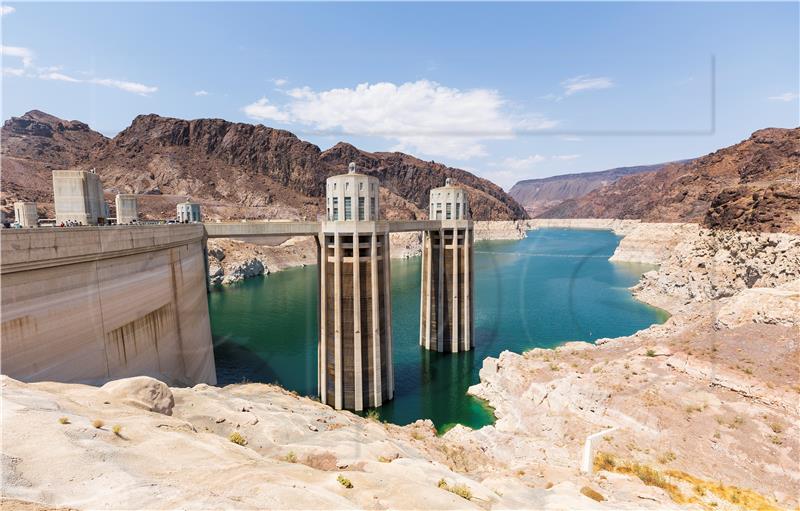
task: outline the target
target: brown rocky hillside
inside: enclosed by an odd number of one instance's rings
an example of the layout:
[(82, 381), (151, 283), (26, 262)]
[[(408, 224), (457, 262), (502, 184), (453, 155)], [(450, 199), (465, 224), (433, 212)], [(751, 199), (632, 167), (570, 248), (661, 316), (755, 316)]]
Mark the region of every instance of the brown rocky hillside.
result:
[(350, 161), (357, 161), (361, 171), (380, 177), (385, 215), (389, 218), (424, 218), (430, 188), (442, 185), (446, 177), (452, 177), (469, 190), (474, 218), (498, 220), (527, 217), (524, 209), (498, 186), (465, 171), (418, 159), (402, 153), (368, 153), (341, 142), (325, 152), (287, 131), (256, 125), (213, 119), (183, 120), (150, 114), (136, 117), (130, 126), (111, 139), (91, 130), (85, 123), (66, 121), (38, 111), (32, 111), (6, 121), (2, 129), (2, 206), (9, 210), (12, 200), (37, 200), (47, 213), (52, 210), (51, 170), (59, 168), (96, 168), (109, 195), (122, 192), (145, 194), (139, 205), (146, 216), (166, 218), (174, 215), (174, 205), (188, 197), (202, 203), (208, 218), (314, 218), (321, 212), (325, 178), (345, 172)]
[(800, 128), (789, 129), (770, 128), (757, 131), (744, 141), (687, 162), (671, 164), (658, 171), (627, 176), (577, 199), (568, 200), (538, 215), (542, 218), (615, 218), (665, 222), (698, 222), (710, 227), (741, 230), (800, 233)]
[(669, 164), (667, 163), (660, 164), (622, 167), (600, 171), (563, 174), (544, 178), (530, 179), (519, 181), (509, 190), (509, 194), (522, 205), (531, 216), (535, 216), (557, 205), (566, 200), (578, 198), (595, 189), (609, 184), (624, 176), (634, 174), (658, 170)]

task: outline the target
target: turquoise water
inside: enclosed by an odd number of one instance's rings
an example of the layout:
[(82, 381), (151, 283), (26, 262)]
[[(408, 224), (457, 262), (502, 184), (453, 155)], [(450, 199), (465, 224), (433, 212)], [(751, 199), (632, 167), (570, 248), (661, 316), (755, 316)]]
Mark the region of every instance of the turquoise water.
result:
[[(633, 300), (628, 290), (650, 266), (608, 262), (620, 238), (608, 231), (546, 229), (530, 231), (525, 240), (480, 242), (475, 245), (475, 351), (445, 355), (424, 351), (418, 346), (419, 326), (420, 258), (392, 261), (392, 291), (395, 379), (395, 399), (379, 409), (381, 418), (402, 425), (420, 418), (430, 418), (442, 430), (457, 422), (476, 428), (494, 421), (490, 410), (479, 400), (466, 396), (467, 388), (478, 381), (478, 372), (485, 356), (497, 356), (503, 349), (519, 352), (536, 347), (552, 347), (571, 340), (586, 340), (627, 335), (667, 318), (664, 312)], [(209, 301), (219, 384), (247, 381), (272, 382), (306, 395), (315, 395), (317, 350), (316, 265), (284, 271), (210, 293)]]

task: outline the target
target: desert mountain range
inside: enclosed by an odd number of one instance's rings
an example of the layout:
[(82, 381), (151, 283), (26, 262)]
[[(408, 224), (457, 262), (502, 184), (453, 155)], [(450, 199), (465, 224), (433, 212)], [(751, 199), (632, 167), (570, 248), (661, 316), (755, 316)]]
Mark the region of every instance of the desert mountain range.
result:
[(669, 164), (656, 171), (625, 176), (606, 186), (596, 189), (581, 197), (567, 200), (537, 216), (544, 218), (605, 218), (638, 219), (655, 222), (688, 222), (701, 223), (709, 227), (752, 231), (785, 232), (800, 233), (800, 128), (789, 129), (769, 128), (757, 131), (744, 141), (692, 160)]
[(509, 194), (526, 209), (530, 216), (534, 217), (568, 199), (573, 199), (581, 197), (593, 190), (607, 185), (624, 176), (638, 173), (658, 171), (669, 163), (621, 167), (606, 170), (571, 173), (536, 179), (530, 179), (519, 181), (509, 190)]
[(327, 177), (346, 172), (349, 161), (355, 161), (361, 172), (380, 177), (382, 209), (387, 218), (426, 218), (429, 191), (451, 177), (469, 191), (473, 218), (481, 220), (504, 220), (527, 218), (524, 209), (498, 186), (466, 171), (419, 159), (402, 153), (366, 152), (343, 142), (325, 151), (287, 131), (256, 125), (230, 122), (219, 119), (182, 120), (150, 114), (137, 116), (130, 126), (112, 138), (107, 138), (80, 121), (69, 121), (35, 110), (6, 121), (2, 129), (2, 188), (4, 207), (8, 208), (12, 200), (35, 200), (47, 210), (52, 208), (51, 170), (65, 168), (96, 168), (107, 193), (144, 193), (139, 209), (147, 216), (165, 218), (174, 216), (175, 204), (189, 197), (203, 205), (206, 218), (315, 218), (323, 209), (324, 182)]
[(349, 161), (355, 161), (362, 172), (377, 176), (382, 183), (381, 196), (384, 215), (390, 219), (426, 218), (429, 190), (451, 177), (468, 190), (475, 220), (527, 219), (526, 205), (533, 216), (544, 218), (616, 218), (663, 222), (694, 222), (714, 227), (744, 230), (800, 232), (800, 129), (761, 129), (742, 142), (695, 159), (650, 166), (620, 168), (607, 171), (522, 181), (508, 194), (493, 183), (468, 172), (398, 152), (366, 152), (342, 141), (325, 151), (285, 130), (215, 119), (184, 120), (151, 114), (137, 116), (129, 127), (110, 139), (79, 121), (69, 121), (35, 110), (6, 121), (2, 129), (2, 208), (9, 211), (14, 200), (36, 200), (46, 216), (52, 213), (51, 170), (63, 168), (96, 168), (110, 197), (116, 193), (141, 193), (140, 210), (145, 217), (164, 218), (174, 217), (175, 205), (189, 197), (203, 205), (206, 218), (315, 218), (322, 211), (325, 178), (346, 171)]

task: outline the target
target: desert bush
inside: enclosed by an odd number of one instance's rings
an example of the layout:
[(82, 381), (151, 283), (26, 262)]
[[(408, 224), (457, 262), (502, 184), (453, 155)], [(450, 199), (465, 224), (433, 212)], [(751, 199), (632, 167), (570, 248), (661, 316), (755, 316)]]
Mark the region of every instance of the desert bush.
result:
[(244, 436), (239, 433), (238, 431), (235, 431), (230, 434), (228, 438), (231, 442), (241, 446), (247, 445), (247, 441)]
[(351, 481), (340, 474), (339, 476), (338, 474), (337, 480), (341, 485), (348, 489), (353, 488), (353, 485)]

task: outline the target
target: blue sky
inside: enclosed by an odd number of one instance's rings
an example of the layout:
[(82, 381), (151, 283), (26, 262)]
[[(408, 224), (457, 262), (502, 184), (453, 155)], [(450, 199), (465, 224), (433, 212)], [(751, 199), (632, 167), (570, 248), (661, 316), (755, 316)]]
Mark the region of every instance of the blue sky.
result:
[[(149, 113), (186, 118), (214, 117), (284, 128), (326, 149), (342, 139), (369, 151), (399, 150), (475, 172), (507, 188), (520, 179), (673, 160), (702, 155), (745, 138), (762, 127), (798, 127), (800, 14), (799, 3), (234, 3), (7, 3), (2, 5), (2, 115), (4, 119), (35, 108), (69, 119), (79, 119), (109, 136), (126, 127), (137, 114)], [(716, 68), (716, 120), (711, 131), (711, 58)]]

